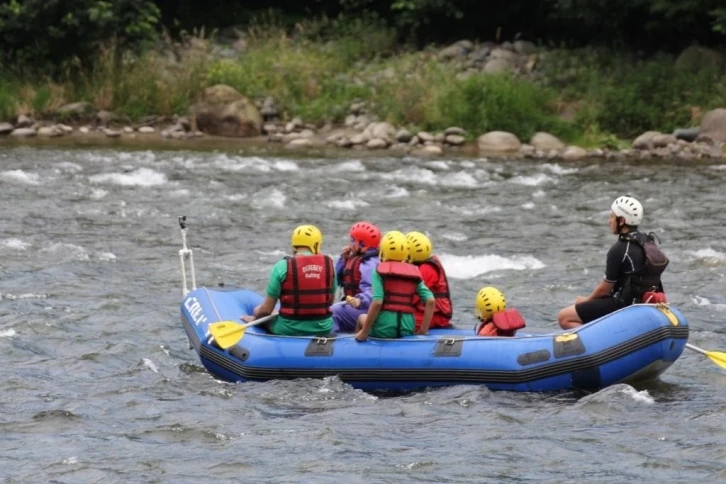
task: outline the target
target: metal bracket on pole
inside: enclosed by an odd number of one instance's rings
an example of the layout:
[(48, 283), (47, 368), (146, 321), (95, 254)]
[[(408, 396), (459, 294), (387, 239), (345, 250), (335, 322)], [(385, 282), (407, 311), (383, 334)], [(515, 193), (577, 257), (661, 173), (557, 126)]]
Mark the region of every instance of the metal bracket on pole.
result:
[(189, 291), (187, 285), (187, 279), (185, 267), (185, 261), (188, 260), (190, 268), (191, 282), (192, 290), (196, 290), (195, 268), (194, 270), (193, 254), (192, 250), (187, 247), (186, 234), (187, 229), (186, 224), (186, 216), (178, 216), (179, 227), (180, 225), (183, 247), (179, 251), (180, 262), (181, 268), (181, 272), (183, 283), (182, 287), (183, 295), (186, 295)]

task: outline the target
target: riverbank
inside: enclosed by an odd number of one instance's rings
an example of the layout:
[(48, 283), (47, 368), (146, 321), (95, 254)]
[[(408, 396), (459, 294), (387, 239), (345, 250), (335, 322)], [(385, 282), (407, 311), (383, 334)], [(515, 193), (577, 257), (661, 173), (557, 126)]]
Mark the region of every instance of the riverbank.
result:
[[(165, 130), (141, 133), (130, 128), (126, 131), (122, 130), (117, 136), (115, 130), (110, 137), (104, 130), (91, 130), (84, 132), (75, 128), (61, 136), (0, 137), (0, 148), (21, 146), (78, 148), (91, 147), (145, 150), (223, 151), (272, 156), (285, 155), (294, 152), (296, 156), (314, 156), (331, 157), (348, 156), (353, 152), (360, 158), (387, 156), (392, 157), (415, 156), (427, 158), (444, 156), (448, 158), (482, 158), (565, 160), (592, 159), (615, 160), (678, 160), (682, 161), (709, 160), (715, 161), (726, 159), (723, 146), (717, 147), (704, 143), (691, 143), (681, 140), (669, 146), (648, 148), (648, 144), (639, 143), (640, 149), (630, 148), (615, 150), (599, 148), (586, 149), (575, 147), (563, 150), (541, 151), (526, 143), (516, 151), (501, 152), (480, 150), (476, 142), (468, 142), (459, 146), (432, 144), (415, 147), (404, 143), (398, 143), (387, 148), (371, 149), (363, 144), (343, 148), (333, 140), (346, 136), (349, 130), (331, 128), (328, 142), (319, 134), (306, 138), (294, 137), (300, 133), (292, 133), (293, 139), (307, 140), (303, 143), (285, 143), (272, 141), (269, 135), (240, 138), (207, 135), (199, 132), (173, 137), (163, 134)], [(652, 144), (652, 138), (669, 139), (668, 135), (646, 134)]]
[[(457, 152), (505, 156), (576, 159), (593, 156), (606, 158), (637, 157), (721, 158), (726, 137), (726, 120), (717, 108), (726, 107), (726, 76), (702, 60), (718, 53), (689, 48), (676, 58), (634, 59), (624, 54), (549, 49), (524, 40), (497, 43), (463, 40), (444, 47), (432, 46), (419, 51), (406, 50), (381, 32), (363, 30), (331, 41), (319, 42), (270, 30), (243, 33), (227, 45), (194, 36), (177, 43), (169, 41), (118, 66), (102, 55), (94, 71), (60, 81), (4, 80), (0, 86), (0, 136), (24, 137), (103, 136), (122, 139), (138, 136), (176, 141), (215, 135), (255, 139), (303, 150), (336, 148), (434, 156)], [(716, 108), (716, 122), (702, 124)]]

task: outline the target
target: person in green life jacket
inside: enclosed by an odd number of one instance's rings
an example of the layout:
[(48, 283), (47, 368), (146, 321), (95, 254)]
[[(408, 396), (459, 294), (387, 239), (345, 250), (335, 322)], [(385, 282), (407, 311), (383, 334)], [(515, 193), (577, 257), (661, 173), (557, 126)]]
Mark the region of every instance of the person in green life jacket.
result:
[(359, 317), (355, 339), (360, 342), (365, 341), (369, 336), (377, 338), (397, 338), (414, 334), (415, 329), (414, 304), (414, 294), (418, 296), (425, 306), (423, 317), (420, 328), (415, 334), (427, 334), (435, 308), (435, 302), (433, 294), (425, 285), (417, 267), (407, 262), (409, 258), (409, 244), (404, 234), (398, 231), (393, 231), (385, 234), (380, 243), (380, 263), (373, 272), (371, 277), (372, 293), (371, 304), (367, 313)]
[(241, 316), (242, 321), (251, 322), (272, 313), (278, 300), (280, 301), (279, 316), (267, 327), (272, 334), (291, 336), (322, 336), (330, 334), (333, 323), (331, 310), (337, 285), (333, 260), (328, 256), (319, 253), (322, 245), (322, 232), (314, 225), (301, 225), (293, 231), (291, 239), (293, 255), (277, 262), (272, 268), (265, 299), (255, 307), (251, 316)]

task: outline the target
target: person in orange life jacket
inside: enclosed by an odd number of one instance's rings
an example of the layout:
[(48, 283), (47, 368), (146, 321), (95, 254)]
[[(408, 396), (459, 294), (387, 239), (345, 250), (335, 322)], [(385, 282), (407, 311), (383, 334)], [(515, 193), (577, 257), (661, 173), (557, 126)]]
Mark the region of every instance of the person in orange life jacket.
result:
[(406, 262), (409, 256), (408, 242), (403, 233), (396, 231), (386, 233), (382, 239), (380, 247), (380, 263), (372, 275), (372, 301), (367, 314), (359, 316), (356, 341), (364, 341), (370, 336), (377, 338), (396, 338), (414, 334), (415, 330), (414, 306), (413, 299), (415, 294), (426, 303), (421, 327), (415, 334), (427, 334), (434, 310), (435, 304), (433, 295), (423, 282), (418, 268)]
[(362, 220), (352, 225), (349, 231), (351, 243), (342, 249), (341, 256), (336, 263), (336, 276), (344, 292), (346, 303), (332, 305), (333, 327), (334, 332), (351, 332), (355, 331), (358, 318), (368, 310), (372, 296), (371, 277), (373, 271), (379, 263), (379, 248), (381, 237), (381, 233), (377, 226)]
[(653, 235), (640, 233), (637, 229), (643, 218), (643, 207), (636, 199), (622, 195), (612, 203), (608, 221), (609, 229), (618, 236), (618, 241), (608, 251), (604, 277), (588, 297), (577, 297), (574, 304), (561, 310), (558, 315), (559, 325), (564, 329), (573, 329), (634, 303), (642, 302), (644, 294), (651, 291), (662, 293), (663, 289), (660, 277), (669, 261), (655, 244)]
[(477, 326), (475, 331), (477, 335), (497, 337), (506, 336), (510, 337), (515, 335), (516, 331), (526, 326), (524, 321), (519, 313), (516, 309), (507, 309), (506, 299), (500, 290), (491, 286), (482, 288), (477, 294), (475, 301), (474, 315), (480, 322)]
[(290, 336), (324, 336), (330, 334), (332, 327), (331, 307), (337, 286), (333, 261), (330, 257), (319, 253), (322, 243), (322, 234), (317, 227), (310, 225), (301, 225), (293, 231), (291, 241), (293, 256), (282, 259), (273, 266), (265, 298), (253, 311), (253, 315), (240, 317), (248, 323), (272, 313), (278, 300), (280, 301), (279, 315), (268, 327), (271, 333)]
[[(445, 271), (438, 257), (432, 254), (432, 245), (429, 238), (422, 233), (414, 231), (405, 235), (409, 245), (410, 262), (418, 267), (425, 285), (433, 293), (435, 300), (435, 309), (430, 328), (452, 328), (451, 320), (452, 316), (452, 304), (450, 296), (449, 286)], [(420, 328), (423, 319), (424, 309), (424, 304), (418, 296), (414, 296), (414, 303), (415, 309), (414, 316), (416, 320), (416, 330)]]

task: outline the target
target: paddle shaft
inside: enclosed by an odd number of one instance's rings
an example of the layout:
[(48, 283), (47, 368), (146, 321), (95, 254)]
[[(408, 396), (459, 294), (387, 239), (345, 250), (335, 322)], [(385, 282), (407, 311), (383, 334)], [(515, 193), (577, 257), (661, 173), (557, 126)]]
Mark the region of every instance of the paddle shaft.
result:
[(707, 356), (709, 355), (708, 352), (700, 348), (690, 344), (691, 343), (686, 343), (686, 347), (692, 350)]
[(242, 332), (246, 330), (246, 329), (250, 327), (259, 325), (268, 321), (272, 319), (278, 315), (276, 312), (271, 314), (255, 320), (249, 323), (241, 324), (234, 328), (226, 332), (219, 335), (220, 338), (225, 337), (238, 332)]

